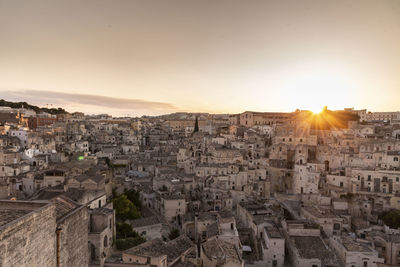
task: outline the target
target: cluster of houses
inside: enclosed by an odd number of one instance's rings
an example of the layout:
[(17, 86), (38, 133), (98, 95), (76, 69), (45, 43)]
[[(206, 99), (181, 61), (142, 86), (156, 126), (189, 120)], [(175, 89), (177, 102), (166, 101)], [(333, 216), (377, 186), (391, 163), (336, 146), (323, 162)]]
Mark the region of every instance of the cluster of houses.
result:
[[(382, 114), (350, 109), (345, 111), (359, 116), (359, 121), (350, 121), (346, 127), (329, 129), (314, 127), (299, 115), (302, 111), (287, 113), (246, 112), (233, 115), (178, 113), (154, 117), (128, 118), (116, 118), (106, 115), (87, 115), (80, 113), (51, 115), (45, 113), (37, 114), (31, 110), (2, 108), (0, 115), (0, 215), (0, 266), (25, 266), (33, 262), (37, 266), (155, 266), (160, 267), (179, 266), (274, 266), (317, 267), (330, 266), (367, 267), (400, 265), (400, 230), (391, 228), (382, 221), (382, 213), (400, 208), (400, 113), (396, 112)], [(113, 194), (120, 194), (133, 188), (140, 193), (142, 219), (125, 220), (146, 242), (119, 252), (115, 245), (117, 219), (112, 204)], [(36, 234), (17, 242), (24, 225)], [(168, 235), (172, 230), (180, 233), (174, 239)], [(42, 258), (34, 249), (42, 246)], [(31, 222), (43, 220), (48, 221), (46, 225)]]

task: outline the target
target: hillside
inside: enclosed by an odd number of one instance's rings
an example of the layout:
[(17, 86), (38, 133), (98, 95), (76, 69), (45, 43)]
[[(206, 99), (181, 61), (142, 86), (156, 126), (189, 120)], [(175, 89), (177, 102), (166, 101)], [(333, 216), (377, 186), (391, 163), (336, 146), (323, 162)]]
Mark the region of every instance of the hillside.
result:
[(65, 114), (69, 113), (65, 110), (61, 108), (42, 108), (37, 106), (31, 105), (26, 102), (15, 102), (7, 101), (3, 99), (1, 99), (0, 102), (0, 106), (4, 106), (14, 108), (20, 108), (24, 107), (25, 108), (34, 110), (37, 114), (38, 113), (44, 112), (56, 115), (57, 114)]

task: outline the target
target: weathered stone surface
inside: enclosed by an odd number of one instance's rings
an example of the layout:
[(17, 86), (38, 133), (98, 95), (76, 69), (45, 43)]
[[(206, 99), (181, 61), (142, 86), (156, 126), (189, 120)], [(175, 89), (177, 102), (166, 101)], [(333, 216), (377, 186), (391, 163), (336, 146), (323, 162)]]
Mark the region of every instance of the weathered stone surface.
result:
[[(55, 231), (56, 227), (55, 206), (52, 204), (43, 204), (42, 207), (35, 207), (29, 212), (7, 223), (0, 227), (0, 266), (4, 267), (13, 266), (50, 266), (48, 267), (56, 266), (56, 240)], [(18, 208), (18, 201), (11, 205), (6, 202), (0, 202), (0, 209), (6, 206), (6, 209), (14, 209), (17, 211), (29, 204), (24, 203)]]
[(61, 228), (61, 241), (60, 262), (61, 266), (88, 266), (89, 255), (88, 254), (88, 212), (86, 207), (83, 206), (71, 212), (63, 221), (58, 224), (58, 228)]

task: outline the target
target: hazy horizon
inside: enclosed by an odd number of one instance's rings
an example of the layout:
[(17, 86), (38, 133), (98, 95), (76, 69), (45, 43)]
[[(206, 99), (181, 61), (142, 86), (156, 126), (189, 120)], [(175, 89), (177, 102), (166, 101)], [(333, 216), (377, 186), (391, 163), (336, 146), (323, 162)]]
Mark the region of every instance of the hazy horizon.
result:
[(326, 104), (330, 109), (342, 109), (346, 107), (363, 108), (374, 111), (399, 111), (400, 87), (400, 0), (386, 0), (320, 1), (316, 0), (248, 1), (227, 1), (149, 0), (145, 1), (127, 0), (113, 1), (109, 0), (63, 1), (39, 0), (0, 0), (0, 98), (12, 101), (22, 101), (41, 106), (48, 104), (62, 107), (69, 111), (81, 111), (87, 113), (107, 113), (118, 116), (156, 115), (177, 112), (238, 113), (246, 110), (259, 111), (292, 111), (299, 109), (321, 110)]

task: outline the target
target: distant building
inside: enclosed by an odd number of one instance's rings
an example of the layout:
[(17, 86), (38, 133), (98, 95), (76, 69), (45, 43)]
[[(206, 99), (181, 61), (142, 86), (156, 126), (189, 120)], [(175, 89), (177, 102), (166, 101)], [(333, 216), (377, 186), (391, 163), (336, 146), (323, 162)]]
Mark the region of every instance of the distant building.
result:
[(247, 111), (240, 114), (230, 115), (229, 120), (231, 125), (232, 124), (238, 124), (247, 127), (252, 127), (256, 125), (270, 125), (278, 123), (283, 123), (293, 118), (293, 113), (273, 112), (257, 112)]

